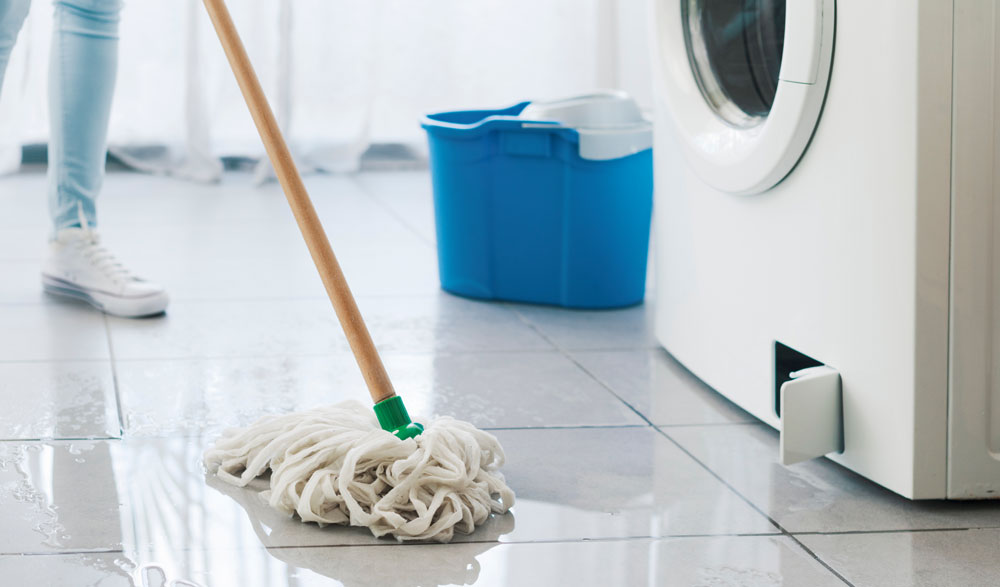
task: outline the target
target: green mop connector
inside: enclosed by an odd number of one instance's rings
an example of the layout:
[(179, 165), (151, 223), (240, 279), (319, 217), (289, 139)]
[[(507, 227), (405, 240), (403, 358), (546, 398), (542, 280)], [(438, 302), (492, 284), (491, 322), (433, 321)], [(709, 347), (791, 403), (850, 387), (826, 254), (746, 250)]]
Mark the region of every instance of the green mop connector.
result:
[(421, 424), (412, 422), (400, 396), (394, 396), (374, 404), (374, 411), (381, 426), (384, 430), (392, 432), (396, 436), (403, 440), (414, 437), (422, 433), (424, 429)]

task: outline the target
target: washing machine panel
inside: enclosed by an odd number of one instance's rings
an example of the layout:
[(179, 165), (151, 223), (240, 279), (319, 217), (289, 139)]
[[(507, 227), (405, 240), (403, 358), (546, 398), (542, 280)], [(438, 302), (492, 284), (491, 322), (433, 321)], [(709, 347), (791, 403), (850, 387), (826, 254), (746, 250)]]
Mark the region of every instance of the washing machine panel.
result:
[(1000, 95), (995, 90), (1000, 80), (1000, 13), (995, 2), (955, 3), (953, 96), (952, 233), (951, 253), (948, 474), (948, 496), (954, 498), (996, 497), (1000, 491), (997, 469), (1000, 452), (1000, 237), (1000, 166), (997, 161), (1000, 142)]
[[(908, 498), (981, 497), (1000, 487), (1000, 467), (987, 446), (998, 429), (984, 413), (996, 402), (996, 390), (981, 382), (978, 395), (949, 390), (949, 365), (950, 306), (954, 303), (951, 255), (953, 180), (952, 132), (953, 41), (989, 12), (990, 31), (995, 31), (994, 3), (973, 3), (953, 14), (953, 2), (932, 0), (862, 3), (819, 0), (787, 0), (781, 76), (769, 113), (751, 125), (724, 117), (710, 99), (684, 26), (692, 7), (713, 1), (655, 0), (654, 88), (656, 99), (656, 208), (657, 336), (665, 348), (712, 387), (772, 426), (783, 428), (779, 390), (803, 367), (824, 364), (839, 373), (843, 450), (827, 456)], [(979, 484), (960, 493), (949, 487), (956, 436), (962, 436), (979, 461)], [(966, 437), (966, 424), (949, 423), (949, 402), (961, 404), (976, 423), (978, 437)], [(995, 340), (997, 322), (985, 316), (970, 340)], [(787, 65), (815, 73), (814, 84), (784, 79)], [(980, 278), (968, 277), (983, 307), (996, 305)], [(979, 380), (1000, 365), (991, 357), (977, 362)], [(989, 256), (968, 262), (980, 268), (994, 262), (992, 239)], [(981, 211), (992, 190), (971, 205)], [(767, 1), (728, 2), (754, 8)]]

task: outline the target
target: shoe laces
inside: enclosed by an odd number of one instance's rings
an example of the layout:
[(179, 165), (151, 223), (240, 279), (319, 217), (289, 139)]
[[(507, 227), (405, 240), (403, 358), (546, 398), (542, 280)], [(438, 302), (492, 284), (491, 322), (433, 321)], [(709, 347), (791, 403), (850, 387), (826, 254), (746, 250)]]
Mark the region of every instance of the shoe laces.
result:
[(75, 246), (81, 254), (89, 263), (115, 282), (133, 281), (139, 279), (130, 271), (115, 257), (113, 253), (100, 244), (100, 239), (98, 233), (92, 229), (83, 211), (82, 205), (77, 205), (78, 217), (83, 234), (83, 238), (74, 241)]

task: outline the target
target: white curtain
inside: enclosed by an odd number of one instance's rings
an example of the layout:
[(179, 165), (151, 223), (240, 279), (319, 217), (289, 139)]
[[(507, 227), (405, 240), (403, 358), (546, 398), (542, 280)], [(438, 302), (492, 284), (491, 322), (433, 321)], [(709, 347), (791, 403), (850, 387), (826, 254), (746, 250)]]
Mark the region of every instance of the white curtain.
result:
[[(609, 87), (625, 87), (646, 100), (645, 0), (228, 0), (230, 9), (300, 167), (307, 170), (348, 171), (357, 169), (361, 154), (373, 143), (401, 143), (420, 149), (425, 141), (418, 121), (422, 114), (441, 110), (503, 106), (525, 99), (552, 99)], [(130, 0), (122, 15), (119, 75), (109, 137), (112, 152), (139, 169), (204, 181), (216, 180), (222, 172), (221, 155), (258, 157), (263, 154), (256, 133), (200, 0)], [(46, 78), (52, 7), (48, 0), (35, 0), (13, 53), (0, 102), (0, 173), (17, 169), (23, 145), (47, 140)], [(262, 165), (258, 171), (263, 177), (270, 169)]]

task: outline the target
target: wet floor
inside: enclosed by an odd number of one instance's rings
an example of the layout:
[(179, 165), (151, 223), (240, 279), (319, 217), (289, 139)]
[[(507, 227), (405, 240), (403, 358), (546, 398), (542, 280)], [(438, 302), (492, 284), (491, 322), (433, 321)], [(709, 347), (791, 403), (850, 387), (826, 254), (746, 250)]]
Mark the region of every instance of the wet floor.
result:
[(272, 414), (367, 396), (362, 381), (277, 185), (252, 186), (249, 176), (231, 173), (221, 185), (203, 186), (135, 174), (111, 173), (99, 207), (103, 239), (129, 265), (169, 286), (173, 300), (167, 316), (137, 321), (106, 317), (84, 305), (48, 298), (39, 291), (38, 270), (46, 229), (44, 177), (33, 171), (0, 181), (0, 586), (141, 586), (488, 585), (869, 586), (996, 585), (1000, 580), (1000, 504), (910, 503), (825, 460), (785, 468), (777, 464), (777, 434), (695, 380), (654, 342), (651, 304), (607, 313), (470, 301), (438, 291), (430, 185), (426, 172), (405, 172), (309, 177), (306, 182), (397, 388), (414, 414), (455, 416), (495, 433), (508, 453), (504, 473), (519, 499), (513, 510), (450, 544), (397, 544), (361, 529), (308, 525), (270, 509), (257, 496), (265, 481), (240, 490), (205, 475), (199, 457), (221, 430)]

